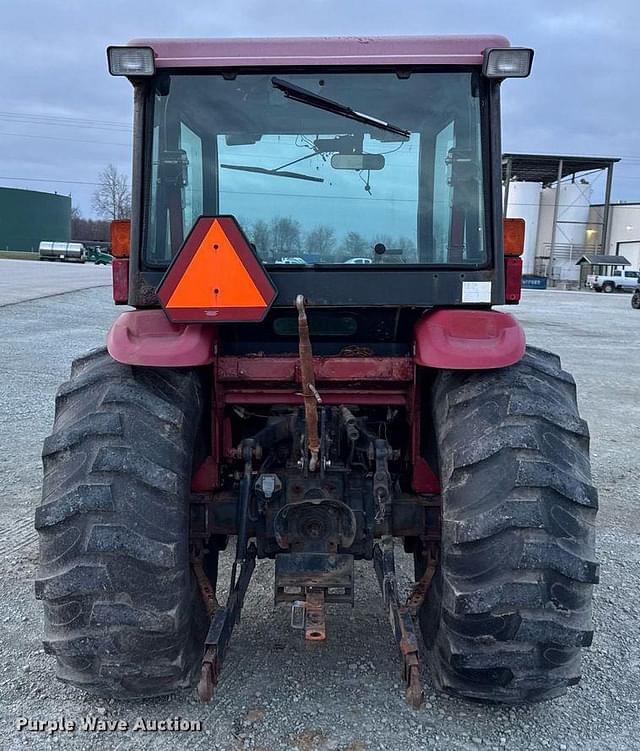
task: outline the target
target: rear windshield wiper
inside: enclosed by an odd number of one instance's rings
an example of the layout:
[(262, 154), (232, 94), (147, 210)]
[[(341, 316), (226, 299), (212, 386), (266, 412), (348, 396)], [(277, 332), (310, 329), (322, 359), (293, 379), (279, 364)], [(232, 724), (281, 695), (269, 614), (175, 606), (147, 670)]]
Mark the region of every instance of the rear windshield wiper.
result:
[(298, 102), (324, 110), (398, 135), (404, 138), (409, 138), (411, 134), (408, 130), (401, 128), (367, 114), (358, 112), (336, 101), (323, 97), (303, 88), (273, 76), (271, 82), (273, 86), (283, 92), (286, 97)]
[(271, 169), (254, 166), (235, 165), (227, 164), (220, 164), (221, 168), (248, 172), (261, 174), (265, 174), (284, 177), (323, 183), (325, 178), (316, 177), (300, 173), (288, 171), (278, 171), (278, 169)]

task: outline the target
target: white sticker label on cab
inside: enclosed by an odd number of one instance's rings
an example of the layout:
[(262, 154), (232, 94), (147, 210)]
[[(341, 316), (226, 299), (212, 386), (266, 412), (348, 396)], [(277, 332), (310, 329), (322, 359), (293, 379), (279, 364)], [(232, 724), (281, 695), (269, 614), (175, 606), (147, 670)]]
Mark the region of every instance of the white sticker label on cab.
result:
[(492, 285), (491, 281), (463, 281), (462, 286), (462, 303), (491, 303), (491, 293)]

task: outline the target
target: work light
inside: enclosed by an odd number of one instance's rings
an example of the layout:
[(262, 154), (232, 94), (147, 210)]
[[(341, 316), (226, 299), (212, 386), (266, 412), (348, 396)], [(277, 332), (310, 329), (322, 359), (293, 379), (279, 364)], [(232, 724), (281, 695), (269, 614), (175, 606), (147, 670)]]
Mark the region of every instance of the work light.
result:
[(109, 71), (111, 75), (132, 77), (151, 76), (155, 74), (155, 68), (154, 53), (152, 48), (147, 47), (109, 46), (107, 52)]
[(483, 73), (487, 78), (495, 78), (526, 77), (530, 74), (533, 56), (533, 50), (529, 48), (492, 48), (484, 50)]

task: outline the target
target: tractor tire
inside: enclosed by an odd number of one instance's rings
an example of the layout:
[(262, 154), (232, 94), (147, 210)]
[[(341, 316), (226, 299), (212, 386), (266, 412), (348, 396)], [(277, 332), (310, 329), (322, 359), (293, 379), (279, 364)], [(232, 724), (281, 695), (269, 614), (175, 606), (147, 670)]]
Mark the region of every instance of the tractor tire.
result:
[(615, 291), (615, 286), (612, 282), (607, 282), (603, 284), (602, 289), (604, 293), (611, 293)]
[(632, 296), (631, 303), (632, 308), (638, 310), (636, 309), (640, 309), (640, 291), (635, 291)]
[(200, 435), (204, 391), (195, 370), (133, 367), (115, 362), (103, 348), (74, 361), (70, 378), (57, 392), (53, 433), (45, 440), (43, 452), (44, 477), (42, 502), (34, 515), (40, 543), (40, 562), (35, 584), (36, 597), (44, 601), (45, 651), (56, 656), (58, 679), (97, 695), (125, 700), (163, 695), (192, 684), (202, 653), (207, 621), (190, 568), (189, 539), (189, 507), (193, 452)]
[(580, 647), (589, 646), (593, 635), (591, 615), (592, 585), (598, 581), (598, 565), (594, 558), (597, 492), (591, 483), (588, 427), (578, 414), (574, 379), (561, 369), (558, 356), (530, 347), (520, 363), (504, 369), (483, 372), (441, 371), (434, 380), (432, 400), (442, 491), (442, 535), (439, 567), (419, 616), (435, 686), (447, 693), (485, 701), (513, 704), (537, 702), (564, 694), (580, 677)]

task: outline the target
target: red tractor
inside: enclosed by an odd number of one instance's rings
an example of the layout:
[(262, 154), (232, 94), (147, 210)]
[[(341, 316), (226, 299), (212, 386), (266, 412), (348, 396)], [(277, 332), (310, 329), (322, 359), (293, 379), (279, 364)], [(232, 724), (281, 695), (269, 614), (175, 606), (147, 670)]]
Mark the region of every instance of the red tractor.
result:
[[(499, 93), (504, 78), (528, 76), (533, 53), (500, 37), (411, 37), (401, 38), (146, 40), (108, 49), (110, 73), (130, 78), (135, 98), (132, 223), (113, 225), (114, 302), (134, 307), (115, 320), (104, 348), (77, 359), (57, 395), (54, 429), (44, 446), (44, 492), (36, 517), (41, 553), (35, 592), (45, 605), (45, 647), (57, 657), (58, 678), (95, 694), (120, 698), (154, 696), (197, 684), (201, 699), (210, 700), (257, 559), (275, 559), (274, 598), (291, 608), (292, 625), (313, 641), (325, 639), (325, 603), (354, 603), (354, 560), (372, 561), (400, 653), (409, 703), (419, 707), (422, 697), (418, 628), (436, 687), (460, 696), (506, 703), (533, 702), (559, 696), (580, 678), (580, 648), (592, 642), (591, 599), (598, 572), (593, 549), (597, 495), (590, 476), (588, 428), (577, 412), (575, 383), (553, 354), (528, 346), (518, 321), (491, 306), (519, 302), (523, 222), (502, 220)], [(395, 550), (414, 556), (416, 587), (403, 596), (396, 577)], [(217, 558), (232, 537), (236, 546), (229, 591), (220, 593)]]

